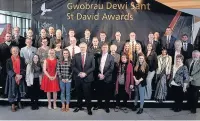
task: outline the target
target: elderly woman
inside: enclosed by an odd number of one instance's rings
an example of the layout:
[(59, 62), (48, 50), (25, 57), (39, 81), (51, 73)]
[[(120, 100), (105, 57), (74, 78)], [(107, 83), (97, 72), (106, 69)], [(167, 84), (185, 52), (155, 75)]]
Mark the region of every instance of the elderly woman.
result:
[(170, 83), (169, 83), (173, 93), (173, 99), (175, 103), (173, 108), (174, 112), (180, 112), (182, 109), (182, 105), (184, 94), (185, 91), (186, 93), (186, 88), (189, 81), (189, 75), (188, 71), (187, 66), (186, 67), (183, 63), (184, 58), (183, 55), (179, 54), (177, 55), (176, 56), (176, 61), (173, 67), (171, 72), (171, 76)]
[(162, 54), (158, 56), (158, 68), (156, 73), (157, 75), (157, 85), (154, 98), (158, 101), (161, 102), (164, 100), (166, 100), (167, 92), (167, 79), (169, 79), (169, 77), (171, 70), (172, 60), (171, 55), (170, 57), (167, 53), (167, 50), (164, 46), (162, 49)]
[(25, 60), (19, 56), (19, 48), (17, 47), (12, 47), (11, 50), (11, 54), (12, 54), (11, 58), (7, 60), (6, 66), (7, 72), (7, 76), (5, 89), (5, 94), (8, 94), (8, 100), (11, 104), (12, 105), (11, 108), (12, 112), (15, 112), (16, 110), (15, 104), (18, 104), (18, 108), (22, 108), (20, 101), (22, 97), (24, 97), (26, 93), (25, 90), (25, 77), (26, 69)]
[(181, 40), (176, 40), (174, 44), (175, 48), (175, 50), (173, 54), (172, 55), (172, 64), (175, 64), (176, 62), (176, 56), (180, 54), (181, 54), (182, 44)]

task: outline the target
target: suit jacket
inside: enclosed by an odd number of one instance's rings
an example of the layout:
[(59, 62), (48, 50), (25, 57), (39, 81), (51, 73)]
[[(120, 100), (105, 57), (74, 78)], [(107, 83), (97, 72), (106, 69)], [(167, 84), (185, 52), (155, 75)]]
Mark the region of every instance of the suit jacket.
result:
[[(38, 48), (41, 47), (42, 43), (41, 44), (42, 40), (41, 36), (40, 36), (37, 38), (36, 39), (34, 47)], [(46, 38), (48, 42), (47, 46), (51, 45), (50, 44), (50, 40), (47, 36)]]
[(18, 48), (20, 49), (26, 46), (25, 41), (27, 39), (21, 36), (19, 36), (18, 40), (15, 40), (15, 37), (13, 35), (13, 41), (17, 42), (16, 43), (16, 46), (20, 47)]
[(174, 44), (176, 40), (176, 38), (175, 37), (171, 35), (169, 46), (167, 49), (167, 36), (163, 36), (161, 40), (161, 47), (166, 47), (169, 55), (173, 55), (172, 54), (174, 50)]
[[(109, 83), (113, 81), (112, 79), (112, 75), (114, 67), (114, 57), (112, 55), (108, 54), (106, 60), (103, 71), (103, 74), (105, 77), (103, 81), (107, 83)], [(98, 67), (99, 73), (101, 73), (99, 67), (100, 67), (102, 55), (101, 55), (98, 61)]]
[[(200, 60), (198, 60), (193, 67), (193, 69), (190, 76), (194, 79), (191, 81), (191, 85), (198, 86), (200, 86)], [(190, 74), (191, 69), (190, 71), (191, 68), (191, 65), (193, 61), (192, 59), (188, 59), (186, 62), (186, 65), (188, 68)]]
[(83, 42), (85, 42), (89, 48), (90, 47), (92, 46), (92, 41), (89, 37), (89, 43), (88, 41), (87, 43), (85, 38), (81, 38), (79, 42), (79, 44)]
[(37, 48), (33, 47), (30, 48), (31, 53), (29, 56), (28, 48), (27, 47), (23, 47), (20, 51), (20, 56), (25, 59), (25, 63), (28, 64), (32, 62), (33, 57), (36, 53), (37, 52)]
[(184, 62), (185, 64), (186, 60), (192, 58), (193, 46), (192, 44), (188, 43), (187, 46), (187, 50), (184, 50), (182, 46), (182, 48), (181, 52), (184, 57)]
[(174, 78), (173, 77), (173, 70), (174, 66), (171, 70), (170, 78), (171, 76), (170, 80), (170, 83), (169, 84), (174, 80), (175, 83), (183, 87), (184, 85), (184, 83), (188, 83), (189, 81), (189, 75), (187, 66), (184, 65), (180, 67), (179, 68), (176, 72)]
[(120, 54), (123, 50), (125, 43), (125, 42), (120, 40), (120, 42), (119, 42), (116, 40), (112, 40), (111, 42), (111, 46), (113, 44), (117, 46), (117, 50), (116, 53)]
[[(79, 54), (75, 54), (74, 59), (73, 57), (72, 64), (73, 76), (76, 82), (81, 81), (88, 82), (92, 82), (94, 79), (93, 74), (94, 69), (95, 71), (95, 63), (94, 56), (92, 54), (86, 53), (85, 63), (84, 68), (84, 69), (83, 71), (82, 64), (81, 53), (77, 53)], [(83, 79), (78, 76), (78, 75), (80, 72), (84, 72), (88, 75), (84, 78)]]

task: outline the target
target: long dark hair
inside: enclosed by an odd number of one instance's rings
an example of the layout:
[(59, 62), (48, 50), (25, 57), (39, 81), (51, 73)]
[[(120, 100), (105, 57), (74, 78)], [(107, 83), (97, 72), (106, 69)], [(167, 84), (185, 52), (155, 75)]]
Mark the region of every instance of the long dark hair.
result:
[(64, 63), (64, 59), (63, 52), (66, 51), (67, 51), (69, 56), (68, 57), (68, 61), (71, 65), (71, 58), (70, 51), (68, 49), (64, 49), (61, 51), (60, 60), (61, 64)]
[[(42, 71), (42, 67), (40, 62), (40, 58), (39, 55), (35, 54), (32, 59), (31, 71), (33, 72), (35, 68), (36, 67), (40, 67), (41, 71)], [(33, 60), (35, 55), (36, 56), (38, 57), (38, 62), (35, 64)]]

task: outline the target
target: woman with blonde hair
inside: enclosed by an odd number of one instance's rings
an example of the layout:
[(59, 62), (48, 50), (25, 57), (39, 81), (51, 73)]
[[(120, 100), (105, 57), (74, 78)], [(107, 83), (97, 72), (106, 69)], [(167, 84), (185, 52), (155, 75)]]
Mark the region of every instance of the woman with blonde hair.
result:
[(137, 113), (138, 114), (144, 113), (143, 112), (144, 99), (145, 93), (145, 87), (147, 83), (146, 80), (148, 74), (149, 68), (147, 62), (145, 61), (145, 57), (143, 53), (139, 53), (138, 55), (138, 59), (135, 66), (134, 71), (134, 75), (133, 77), (135, 81), (135, 101), (134, 106), (132, 110), (135, 111), (137, 110), (137, 103), (139, 96), (140, 98), (140, 107)]
[(55, 51), (54, 49), (50, 49), (48, 52), (48, 58), (44, 60), (43, 69), (44, 74), (42, 80), (41, 86), (41, 90), (42, 90), (47, 93), (48, 103), (48, 109), (52, 109), (51, 104), (51, 92), (53, 92), (53, 97), (54, 101), (53, 105), (53, 109), (56, 109), (57, 107), (56, 103), (57, 97), (57, 92), (60, 90), (58, 81), (57, 76), (56, 68), (57, 62), (56, 56), (55, 55)]

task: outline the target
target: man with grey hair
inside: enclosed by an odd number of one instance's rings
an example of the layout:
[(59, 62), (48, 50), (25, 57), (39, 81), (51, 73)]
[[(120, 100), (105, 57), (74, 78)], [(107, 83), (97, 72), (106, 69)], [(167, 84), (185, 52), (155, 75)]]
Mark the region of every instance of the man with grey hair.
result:
[(14, 27), (13, 30), (13, 41), (15, 41), (17, 46), (20, 48), (18, 49), (20, 49), (26, 46), (25, 42), (25, 38), (20, 35), (20, 28), (18, 27)]
[(87, 44), (85, 43), (80, 43), (79, 47), (80, 47), (81, 52), (75, 55), (72, 61), (72, 65), (73, 75), (75, 82), (75, 89), (77, 94), (78, 102), (78, 106), (79, 107), (75, 108), (74, 112), (78, 112), (79, 110), (83, 110), (82, 105), (82, 101), (83, 97), (82, 96), (84, 95), (86, 102), (87, 109), (88, 113), (88, 115), (92, 115), (91, 106), (91, 84), (93, 80), (94, 82), (93, 72), (95, 69), (95, 62), (93, 54), (88, 53), (87, 50)]
[(196, 109), (198, 104), (198, 100), (200, 87), (200, 52), (198, 50), (194, 50), (192, 53), (192, 58), (187, 60), (186, 62), (186, 66), (188, 67), (190, 79), (190, 83), (188, 91), (188, 102), (191, 113), (196, 113)]

